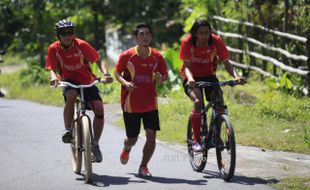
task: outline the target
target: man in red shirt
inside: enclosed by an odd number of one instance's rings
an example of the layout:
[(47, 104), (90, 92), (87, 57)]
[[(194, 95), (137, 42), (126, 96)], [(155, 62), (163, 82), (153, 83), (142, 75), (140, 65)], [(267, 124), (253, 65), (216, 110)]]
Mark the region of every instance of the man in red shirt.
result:
[[(224, 63), (225, 68), (229, 74), (237, 80), (240, 84), (244, 84), (246, 82), (244, 78), (240, 77), (229, 62), (229, 53), (224, 43), (220, 37), (212, 33), (211, 26), (207, 20), (196, 20), (190, 30), (190, 34), (188, 35), (182, 40), (180, 52), (180, 59), (183, 60), (183, 64), (181, 68), (181, 75), (185, 92), (191, 99), (193, 103), (193, 109), (190, 115), (190, 120), (194, 135), (194, 143), (192, 147), (194, 151), (202, 151), (199, 132), (201, 127), (201, 110), (203, 99), (202, 94), (199, 88), (197, 88), (195, 83), (199, 81), (215, 82), (219, 81), (216, 76), (217, 64), (221, 62)], [(219, 107), (224, 105), (223, 94), (219, 87), (211, 87), (205, 91), (208, 101), (215, 96), (216, 103)]]
[[(61, 20), (57, 22), (55, 27), (58, 40), (49, 46), (46, 61), (46, 69), (50, 70), (51, 85), (57, 85), (58, 80), (64, 80), (78, 85), (81, 84), (90, 84), (95, 80), (96, 76), (91, 72), (89, 64), (90, 63), (96, 62), (101, 70), (104, 74), (104, 77), (107, 82), (112, 82), (113, 80), (108, 71), (106, 66), (95, 49), (85, 41), (74, 37), (74, 31), (75, 25), (69, 20)], [(98, 162), (102, 162), (102, 157), (99, 145), (99, 140), (103, 130), (104, 122), (104, 116), (103, 103), (97, 87), (93, 85), (93, 87), (85, 89), (84, 93), (85, 99), (87, 102), (91, 103), (91, 107), (95, 115), (93, 120), (94, 136), (94, 145), (92, 148), (92, 152), (97, 163)], [(71, 127), (74, 113), (74, 104), (79, 92), (78, 90), (67, 86), (64, 90), (65, 105), (63, 114), (64, 118), (65, 131), (62, 137), (63, 143), (70, 143), (72, 138), (72, 131)]]
[(123, 149), (120, 158), (122, 164), (126, 164), (128, 161), (130, 151), (137, 141), (140, 130), (141, 120), (142, 119), (146, 135), (146, 141), (143, 150), (143, 157), (138, 172), (139, 176), (144, 177), (151, 177), (151, 174), (148, 169), (147, 165), (151, 158), (155, 149), (156, 141), (156, 131), (160, 129), (158, 112), (156, 88), (156, 84), (160, 84), (167, 79), (167, 68), (164, 59), (160, 53), (150, 47), (152, 36), (152, 31), (149, 25), (143, 24), (139, 24), (134, 31), (137, 46), (131, 48), (121, 53), (118, 61), (115, 67), (115, 77), (121, 84), (121, 104), (123, 111), (123, 116), (126, 129), (126, 136)]

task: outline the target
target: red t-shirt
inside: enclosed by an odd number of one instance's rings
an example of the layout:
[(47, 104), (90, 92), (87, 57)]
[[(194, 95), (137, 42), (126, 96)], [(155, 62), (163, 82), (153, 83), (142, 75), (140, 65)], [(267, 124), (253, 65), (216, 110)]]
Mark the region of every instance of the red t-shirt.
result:
[(140, 57), (137, 51), (136, 47), (134, 47), (121, 53), (118, 61), (115, 67), (115, 70), (120, 73), (122, 73), (122, 77), (127, 81), (133, 81), (137, 88), (131, 92), (127, 90), (123, 85), (121, 88), (121, 104), (123, 111), (133, 113), (140, 113), (152, 111), (158, 109), (157, 104), (157, 98), (156, 87), (155, 83), (153, 79), (153, 73), (157, 72), (161, 73), (165, 77), (167, 77), (167, 69), (165, 61), (161, 54), (155, 50), (150, 48), (150, 53), (148, 57), (144, 59), (145, 58)]
[(63, 48), (59, 40), (53, 43), (49, 46), (47, 55), (46, 60), (46, 69), (52, 70), (59, 71), (61, 79), (66, 80), (71, 80), (79, 84), (90, 84), (96, 77), (93, 75), (89, 66), (89, 62), (92, 63), (97, 61), (100, 57), (97, 51), (89, 44), (85, 41), (77, 38), (75, 38), (72, 46), (67, 49)]
[[(226, 61), (229, 57), (229, 53), (224, 43), (219, 36), (215, 35), (216, 34), (211, 34), (212, 39), (213, 37), (213, 42), (211, 46), (207, 45), (203, 47), (198, 47), (193, 45), (191, 41), (191, 35), (187, 35), (182, 41), (180, 51), (180, 59), (184, 61), (190, 61), (191, 65), (190, 70), (194, 77), (203, 77), (213, 75), (215, 75), (217, 67), (217, 61), (218, 57), (221, 61)], [(184, 70), (185, 68), (184, 63), (181, 68), (181, 76), (184, 81), (186, 78)]]

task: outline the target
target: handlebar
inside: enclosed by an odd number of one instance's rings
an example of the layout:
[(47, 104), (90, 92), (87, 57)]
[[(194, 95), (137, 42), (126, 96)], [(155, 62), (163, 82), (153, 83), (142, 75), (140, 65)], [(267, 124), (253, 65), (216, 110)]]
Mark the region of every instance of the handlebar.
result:
[(87, 88), (91, 87), (100, 82), (101, 83), (105, 84), (108, 82), (104, 79), (98, 79), (94, 80), (91, 84), (83, 85), (76, 85), (66, 81), (58, 81), (57, 86), (64, 87), (68, 86), (79, 89), (82, 88)]
[(201, 88), (205, 87), (216, 86), (224, 86), (228, 85), (230, 86), (234, 86), (239, 84), (240, 83), (235, 80), (228, 80), (230, 81), (214, 82), (208, 82), (202, 81), (196, 82), (196, 86)]

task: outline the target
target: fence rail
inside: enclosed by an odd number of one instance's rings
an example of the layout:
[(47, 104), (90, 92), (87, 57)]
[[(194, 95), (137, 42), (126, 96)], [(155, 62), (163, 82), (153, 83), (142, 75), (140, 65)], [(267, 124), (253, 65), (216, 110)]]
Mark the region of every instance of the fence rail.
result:
[[(277, 74), (277, 68), (281, 69), (281, 70), (292, 74), (296, 74), (300, 76), (307, 81), (307, 85), (310, 92), (310, 48), (309, 50), (310, 42), (310, 33), (307, 38), (288, 33), (278, 31), (258, 25), (248, 22), (241, 21), (225, 18), (218, 16), (213, 16), (210, 18), (217, 22), (238, 25), (238, 33), (227, 32), (219, 30), (214, 29), (214, 32), (221, 36), (233, 39), (238, 39), (238, 47), (233, 47), (228, 42), (228, 49), (230, 52), (239, 56), (239, 61), (233, 60), (229, 61), (235, 66), (243, 69), (244, 70), (253, 70), (257, 72), (266, 77), (275, 77)], [(287, 38), (301, 44), (307, 51), (307, 55), (299, 55), (292, 53), (285, 49), (281, 47), (277, 47), (277, 45), (285, 46), (276, 41), (275, 37)], [(272, 45), (265, 43), (263, 37), (261, 41), (250, 36), (247, 31), (252, 28), (261, 30), (264, 34), (268, 33), (273, 35), (274, 39), (274, 43)], [(240, 63), (243, 62), (243, 56), (249, 56), (251, 60), (249, 64)], [(267, 68), (267, 63), (273, 63), (273, 75)], [(249, 43), (248, 49), (244, 50), (243, 45), (241, 45), (245, 42)], [(261, 67), (256, 64), (256, 60), (261, 60), (263, 63)], [(246, 32), (242, 32), (241, 26), (246, 26)], [(271, 56), (269, 52), (274, 52)], [(280, 60), (278, 57), (282, 58), (282, 63)], [(289, 63), (295, 63), (293, 64), (287, 64)]]

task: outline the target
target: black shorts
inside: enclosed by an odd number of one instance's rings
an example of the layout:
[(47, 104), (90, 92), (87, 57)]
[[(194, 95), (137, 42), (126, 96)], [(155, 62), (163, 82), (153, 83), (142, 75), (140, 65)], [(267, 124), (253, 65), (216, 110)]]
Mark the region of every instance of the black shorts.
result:
[[(206, 87), (204, 93), (207, 100), (209, 101), (213, 98), (212, 95), (216, 96), (217, 97), (222, 96), (218, 99), (217, 99), (216, 103), (222, 105), (223, 103), (222, 98), (223, 100), (223, 93), (220, 87)], [(210, 75), (212, 76), (202, 77), (194, 77), (194, 79), (197, 83), (199, 81), (210, 82), (219, 82), (218, 78), (214, 75)], [(191, 90), (187, 85), (186, 87), (187, 80), (184, 80), (183, 83), (184, 90), (187, 96), (190, 97), (190, 94)]]
[(127, 138), (128, 137), (130, 138), (134, 138), (138, 136), (140, 132), (141, 123), (141, 119), (142, 119), (144, 127), (144, 129), (149, 129), (157, 131), (161, 129), (160, 128), (158, 110), (155, 110), (153, 111), (141, 113), (133, 113), (123, 112), (123, 117), (125, 125)]
[[(93, 87), (85, 88), (84, 89), (84, 98), (85, 100), (88, 104), (95, 100), (101, 100), (102, 102), (102, 99), (99, 93), (99, 91), (97, 87), (95, 86), (91, 86)], [(77, 91), (78, 94), (80, 94), (80, 89), (73, 88), (73, 87), (68, 86), (64, 88), (63, 93), (64, 99), (66, 102), (66, 97), (65, 95), (68, 90), (73, 90)], [(80, 85), (78, 84), (77, 84), (71, 81), (67, 81), (69, 82), (76, 85)]]

